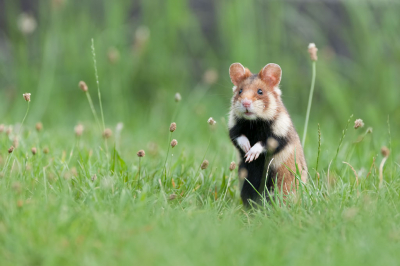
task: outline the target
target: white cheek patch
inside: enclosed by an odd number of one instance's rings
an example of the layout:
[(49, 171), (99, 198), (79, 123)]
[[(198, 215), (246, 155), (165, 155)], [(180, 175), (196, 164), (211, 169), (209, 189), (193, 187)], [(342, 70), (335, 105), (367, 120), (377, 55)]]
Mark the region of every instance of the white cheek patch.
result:
[(283, 150), (273, 156), (274, 160), (271, 162), (271, 166), (275, 169), (277, 169), (284, 163), (289, 159), (289, 157), (293, 155), (294, 153), (295, 146), (292, 144), (288, 144)]
[(237, 101), (232, 105), (232, 109), (237, 116), (239, 117), (241, 116), (241, 112), (245, 111), (244, 110), (244, 108), (241, 103), (242, 102)]
[[(274, 96), (270, 93), (268, 95), (268, 107), (266, 110), (259, 114), (260, 117), (266, 120), (273, 120), (277, 112), (277, 108), (278, 108), (277, 102)], [(263, 105), (262, 108), (264, 105), (263, 103)]]
[(277, 136), (282, 137), (286, 136), (291, 126), (291, 122), (290, 118), (288, 114), (282, 111), (274, 122), (272, 126), (272, 132)]
[(237, 86), (233, 86), (232, 90), (233, 90), (234, 93), (237, 88)]

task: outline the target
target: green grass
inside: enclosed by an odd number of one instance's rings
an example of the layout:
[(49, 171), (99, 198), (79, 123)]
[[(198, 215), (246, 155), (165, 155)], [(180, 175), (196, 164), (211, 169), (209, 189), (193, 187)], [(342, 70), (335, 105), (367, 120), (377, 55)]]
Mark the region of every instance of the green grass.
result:
[[(0, 124), (13, 125), (12, 134), (0, 133), (0, 265), (266, 265), (397, 265), (400, 258), (400, 164), (398, 131), (400, 127), (398, 66), (400, 50), (396, 43), (400, 23), (397, 19), (400, 5), (395, 3), (349, 1), (300, 3), (287, 1), (214, 1), (204, 10), (191, 1), (69, 1), (60, 8), (54, 8), (45, 1), (39, 1), (32, 12), (38, 23), (36, 31), (28, 36), (18, 30), (16, 21), (21, 11), (21, 1), (5, 1), (0, 12), (0, 90)], [(229, 172), (229, 164), (236, 159), (236, 152), (229, 139), (226, 122), (232, 86), (227, 71), (230, 63), (239, 61), (255, 72), (271, 61), (277, 63), (283, 68), (282, 88), (283, 100), (299, 133), (303, 131), (312, 70), (307, 51), (309, 42), (315, 42), (319, 49), (314, 96), (310, 114), (305, 152), (309, 170), (309, 182), (282, 205), (279, 194), (274, 202), (252, 210), (244, 209), (238, 195), (237, 171)], [(379, 149), (387, 145), (391, 153), (383, 169), (383, 187), (379, 186), (379, 165), (383, 159)], [(206, 83), (202, 76), (206, 70), (215, 70), (219, 77), (215, 83)], [(78, 84), (81, 79), (87, 83), (93, 104), (93, 110)], [(33, 93), (28, 115), (23, 119), (28, 106), (21, 96), (25, 92)], [(108, 52), (113, 46), (121, 57), (115, 62), (108, 61)], [(74, 136), (74, 126), (81, 122), (85, 129), (81, 137)], [(91, 46), (93, 37), (96, 50), (97, 71), (95, 75)], [(363, 118), (366, 127), (355, 130), (352, 123), (358, 118)], [(102, 137), (104, 127), (113, 129), (113, 136), (105, 141)], [(17, 136), (20, 144), (10, 155), (7, 151)], [(135, 154), (142, 148), (147, 152), (140, 162)], [(168, 129), (171, 122), (177, 122), (177, 130), (171, 134)], [(201, 170), (200, 166), (204, 158), (210, 162), (208, 169)], [(218, 123), (211, 128), (206, 120), (212, 116)], [(179, 140), (176, 148), (168, 148), (172, 138)], [(116, 133), (117, 122), (124, 122), (123, 131)], [(175, 103), (175, 92), (182, 93), (182, 101)], [(39, 120), (45, 127), (39, 132), (34, 129)], [(148, 38), (137, 38), (147, 29), (150, 34)], [(98, 98), (97, 79), (101, 93), (101, 106)], [(30, 152), (33, 146), (39, 151), (35, 156)], [(357, 172), (358, 185), (351, 166)], [(373, 128), (372, 133), (366, 133), (368, 126)]]
[[(336, 159), (329, 168), (330, 185), (327, 180), (329, 161), (335, 158), (335, 144), (322, 143), (323, 150), (320, 160), (321, 169), (319, 179), (314, 177), (314, 162), (309, 160), (310, 182), (301, 188), (296, 198), (290, 198), (286, 205), (277, 202), (259, 209), (244, 210), (237, 195), (237, 173), (229, 171), (228, 167), (234, 153), (220, 120), (215, 129), (209, 128), (205, 121), (199, 121), (204, 127), (203, 134), (208, 135), (213, 143), (207, 153), (196, 144), (191, 145), (184, 136), (180, 137), (180, 123), (171, 137), (179, 139), (179, 144), (169, 152), (165, 176), (163, 170), (168, 142), (168, 125), (165, 129), (166, 141), (159, 141), (160, 151), (153, 151), (141, 144), (147, 152), (141, 163), (141, 179), (138, 173), (139, 161), (135, 154), (125, 143), (135, 143), (135, 133), (122, 131), (120, 152), (112, 149), (108, 157), (96, 126), (87, 129), (81, 138), (74, 138), (73, 132), (37, 131), (28, 127), (23, 131), (19, 147), (10, 155), (3, 148), (0, 159), (11, 162), (2, 171), (0, 182), (0, 243), (1, 265), (62, 265), (66, 264), (101, 265), (137, 263), (155, 265), (243, 265), (251, 263), (259, 264), (320, 265), (374, 265), (382, 263), (395, 265), (399, 258), (400, 232), (398, 211), (400, 186), (398, 165), (387, 162), (384, 173), (384, 186), (380, 190), (377, 169), (382, 158), (373, 144), (375, 133), (369, 134), (359, 143), (354, 142), (364, 131), (348, 129)], [(349, 161), (357, 170), (360, 181), (358, 187), (353, 173), (342, 161)], [(204, 155), (211, 162), (207, 170), (198, 170)], [(3, 132), (1, 139), (2, 148), (9, 143), (9, 139)], [(366, 178), (374, 155), (376, 160), (370, 175)], [(35, 156), (29, 152), (34, 145), (40, 150)], [(114, 139), (108, 139), (108, 147), (114, 147)], [(49, 154), (42, 153), (45, 146), (49, 148)], [(92, 181), (94, 174), (98, 179)]]

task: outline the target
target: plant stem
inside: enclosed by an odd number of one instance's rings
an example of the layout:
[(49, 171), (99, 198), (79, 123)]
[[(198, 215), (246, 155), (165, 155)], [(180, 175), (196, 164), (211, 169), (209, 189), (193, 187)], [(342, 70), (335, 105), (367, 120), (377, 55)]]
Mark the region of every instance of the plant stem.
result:
[[(94, 40), (92, 37), (91, 42), (92, 40), (92, 46), (91, 46), (93, 58), (95, 73), (96, 80), (98, 93), (99, 102), (101, 114), (103, 130), (103, 133), (105, 130), (105, 126), (103, 110), (102, 106), (101, 95), (99, 84), (99, 80), (98, 76), (97, 65), (96, 57), (94, 44)], [(108, 158), (108, 145), (106, 140), (105, 141), (106, 154)]]
[(336, 153), (335, 157), (334, 157), (333, 161), (335, 161), (339, 153), (340, 149), (341, 146), (347, 131), (348, 127), (350, 123), (350, 121), (353, 116), (353, 113), (348, 120), (346, 126), (346, 128), (342, 131), (342, 135), (340, 140), (339, 143)]
[(321, 134), (320, 125), (318, 122), (318, 151), (317, 156), (316, 167), (315, 169), (317, 173), (318, 171), (319, 161), (321, 149)]
[(141, 159), (139, 156), (139, 181), (140, 183), (141, 175)]
[(18, 133), (17, 134), (17, 138), (20, 133), (22, 129), (23, 125), (24, 122), (28, 114), (30, 105), (30, 102), (28, 102), (27, 110), (23, 119), (20, 126)]
[(97, 67), (96, 57), (94, 44), (94, 40), (93, 38), (91, 39), (92, 43), (92, 47), (91, 45), (92, 50), (93, 60), (94, 64), (95, 74), (97, 86), (99, 102), (100, 106), (102, 121), (103, 131), (105, 130), (105, 126), (103, 110), (102, 106), (101, 95), (99, 84), (99, 81)]
[(164, 163), (164, 167), (162, 173), (164, 176), (163, 180), (165, 181), (166, 179), (167, 169), (166, 171), (166, 166), (168, 159), (169, 152), (171, 144), (170, 146), (170, 144), (172, 136), (172, 132), (170, 132), (169, 136), (169, 140), (168, 145), (166, 158)]
[(97, 124), (98, 125), (100, 130), (101, 130), (101, 125), (97, 116), (96, 110), (95, 109), (90, 95), (88, 91), (86, 91), (86, 95), (91, 109)]
[[(19, 129), (17, 135), (16, 133), (16, 138), (18, 138), (18, 136), (21, 132), (24, 122), (28, 114), (30, 105), (30, 104), (29, 100), (28, 103), (27, 110), (24, 117), (22, 121)], [(6, 169), (7, 168), (9, 163), (11, 160), (11, 158), (15, 151), (13, 152), (7, 157), (6, 162), (2, 170), (2, 173), (4, 173)]]
[(310, 112), (312, 101), (315, 83), (316, 73), (316, 61), (313, 61), (312, 64), (312, 79), (309, 97), (308, 105), (307, 110), (305, 123), (302, 142), (303, 150), (304, 148), (306, 138), (308, 125)]

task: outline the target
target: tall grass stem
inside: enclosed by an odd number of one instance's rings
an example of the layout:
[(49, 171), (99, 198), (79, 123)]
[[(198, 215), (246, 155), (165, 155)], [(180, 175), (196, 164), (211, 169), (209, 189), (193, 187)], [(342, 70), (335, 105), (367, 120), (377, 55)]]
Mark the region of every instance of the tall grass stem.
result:
[(95, 50), (94, 44), (94, 40), (92, 37), (91, 42), (92, 40), (92, 46), (91, 46), (93, 58), (95, 74), (97, 86), (99, 102), (101, 114), (102, 121), (103, 131), (105, 130), (105, 126), (103, 110), (102, 106), (101, 95), (99, 84), (98, 72), (97, 68), (97, 64)]
[(309, 97), (307, 109), (306, 117), (303, 135), (302, 143), (303, 149), (305, 144), (306, 138), (308, 125), (310, 112), (311, 108), (313, 95), (314, 91), (316, 75), (316, 61), (313, 61), (312, 64), (312, 79)]
[[(22, 121), (19, 129), (16, 135), (17, 139), (20, 134), (25, 120), (29, 112), (30, 104), (29, 100), (27, 103), (28, 104), (26, 112), (24, 117)], [(12, 157), (14, 153), (14, 152), (8, 155), (4, 166), (2, 170), (2, 173), (5, 173), (5, 171), (8, 166), (9, 162), (10, 162)]]
[(346, 128), (342, 131), (342, 135), (340, 140), (339, 143), (334, 160), (335, 161), (339, 153), (342, 143), (344, 139), (350, 123), (350, 121), (353, 116), (353, 113), (348, 120), (347, 123)]
[(318, 122), (318, 151), (317, 156), (316, 167), (315, 169), (318, 175), (319, 157), (320, 159), (321, 147), (321, 134), (320, 125)]
[(98, 125), (100, 130), (101, 130), (101, 125), (99, 120), (97, 116), (96, 110), (95, 109), (89, 92), (87, 91), (85, 92), (90, 106), (92, 112), (97, 124)]
[[(101, 114), (103, 130), (103, 132), (105, 131), (105, 127), (104, 116), (102, 105), (100, 88), (99, 84), (99, 80), (97, 66), (96, 56), (95, 51), (94, 40), (92, 37), (91, 42), (92, 40), (92, 46), (91, 46), (93, 58), (95, 74), (97, 86), (99, 102)], [(106, 155), (108, 158), (108, 145), (106, 137), (105, 140)]]
[(18, 131), (17, 136), (18, 138), (18, 136), (21, 132), (24, 122), (28, 114), (30, 106), (30, 102), (27, 102), (28, 104), (26, 112), (24, 117), (21, 123), (20, 127)]
[(166, 180), (167, 171), (166, 168), (167, 163), (170, 149), (171, 144), (170, 146), (170, 144), (172, 136), (172, 132), (170, 132), (169, 136), (168, 145), (166, 158), (164, 164), (163, 170), (162, 173), (164, 177), (163, 180)]

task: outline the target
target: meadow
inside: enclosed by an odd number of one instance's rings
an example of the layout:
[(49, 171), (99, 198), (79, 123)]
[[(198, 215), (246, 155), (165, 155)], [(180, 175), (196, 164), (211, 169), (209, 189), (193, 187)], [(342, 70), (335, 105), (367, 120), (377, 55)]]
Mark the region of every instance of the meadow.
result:
[[(398, 265), (400, 242), (400, 161), (398, 133), (400, 126), (399, 89), (400, 49), (398, 39), (400, 5), (392, 1), (137, 1), (0, 1), (0, 265), (382, 265)], [(298, 193), (284, 202), (279, 194), (269, 203), (253, 209), (244, 209), (237, 191), (238, 179), (237, 169), (231, 169), (237, 153), (229, 139), (226, 120), (232, 93), (228, 70), (230, 63), (239, 62), (256, 72), (269, 62), (277, 63), (283, 68), (282, 98), (302, 139), (312, 76), (312, 64), (306, 47), (313, 41), (318, 47), (315, 88), (304, 150), (309, 170), (309, 183), (300, 186)], [(364, 126), (355, 128), (355, 119), (362, 119)], [(214, 126), (207, 122), (211, 116), (217, 121)], [(29, 102), (24, 99), (23, 93), (31, 93)], [(170, 130), (171, 123), (176, 123), (176, 130)], [(171, 140), (178, 142), (171, 148)]]

